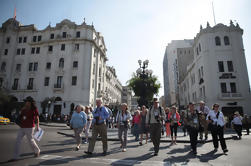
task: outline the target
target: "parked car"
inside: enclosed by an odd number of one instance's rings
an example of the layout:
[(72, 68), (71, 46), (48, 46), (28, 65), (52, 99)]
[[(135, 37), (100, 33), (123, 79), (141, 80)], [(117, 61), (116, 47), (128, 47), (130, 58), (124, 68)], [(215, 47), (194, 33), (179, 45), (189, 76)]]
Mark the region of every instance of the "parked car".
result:
[(10, 123), (10, 119), (8, 118), (6, 118), (2, 116), (0, 116), (0, 124), (4, 124), (5, 125)]

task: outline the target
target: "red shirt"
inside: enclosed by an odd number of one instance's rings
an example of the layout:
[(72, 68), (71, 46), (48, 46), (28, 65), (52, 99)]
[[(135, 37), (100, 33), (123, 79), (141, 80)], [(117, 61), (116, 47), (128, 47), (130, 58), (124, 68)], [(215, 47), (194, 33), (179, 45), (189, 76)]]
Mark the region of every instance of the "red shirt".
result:
[(38, 112), (37, 108), (33, 110), (22, 110), (21, 115), (22, 119), (21, 117), (21, 128), (31, 128), (35, 127), (35, 122), (37, 118), (38, 114)]

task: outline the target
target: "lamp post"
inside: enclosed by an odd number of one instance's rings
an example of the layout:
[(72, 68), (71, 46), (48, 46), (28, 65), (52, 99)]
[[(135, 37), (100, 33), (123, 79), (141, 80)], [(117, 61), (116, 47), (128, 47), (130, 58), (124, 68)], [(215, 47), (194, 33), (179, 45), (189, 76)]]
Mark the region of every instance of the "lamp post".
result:
[(148, 87), (152, 85), (148, 85), (147, 81), (146, 81), (150, 76), (151, 78), (153, 71), (151, 70), (146, 69), (148, 68), (149, 60), (146, 60), (142, 62), (141, 60), (138, 60), (139, 67), (136, 71), (138, 77), (142, 80), (142, 84), (141, 86), (143, 90), (142, 89), (140, 97), (138, 101), (139, 106), (146, 105), (146, 106), (148, 105), (146, 90), (146, 88), (150, 88)]

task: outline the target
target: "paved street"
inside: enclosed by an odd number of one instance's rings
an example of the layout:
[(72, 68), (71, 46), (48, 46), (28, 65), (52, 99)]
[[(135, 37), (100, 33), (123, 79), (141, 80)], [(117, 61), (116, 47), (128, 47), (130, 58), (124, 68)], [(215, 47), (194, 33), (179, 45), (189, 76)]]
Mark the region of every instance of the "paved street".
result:
[[(129, 140), (127, 152), (121, 152), (119, 142), (112, 139), (110, 139), (115, 141), (109, 141), (109, 154), (106, 156), (102, 156), (102, 145), (100, 141), (97, 142), (95, 148), (95, 153), (90, 157), (84, 154), (84, 151), (87, 150), (87, 144), (83, 145), (79, 151), (74, 151), (75, 142), (72, 136), (73, 132), (63, 125), (61, 125), (51, 126), (40, 125), (45, 130), (45, 134), (43, 138), (39, 143), (41, 150), (41, 155), (37, 158), (33, 158), (33, 154), (26, 140), (24, 139), (21, 149), (22, 155), (19, 161), (8, 163), (6, 161), (11, 158), (13, 151), (16, 134), (18, 128), (16, 125), (0, 126), (0, 131), (1, 135), (0, 140), (1, 149), (0, 162), (1, 165), (35, 166), (42, 165), (89, 165), (93, 166), (102, 165), (167, 165), (227, 165), (250, 166), (251, 160), (250, 156), (251, 152), (250, 143), (251, 145), (251, 136), (244, 135), (242, 140), (227, 139), (227, 143), (229, 151), (228, 155), (224, 155), (220, 149), (215, 154), (212, 152), (213, 146), (211, 142), (199, 145), (197, 157), (189, 153), (190, 149), (189, 143), (179, 143), (171, 147), (169, 142), (162, 142), (159, 156), (153, 157), (152, 155), (153, 151), (151, 142), (140, 147), (129, 134)], [(117, 133), (115, 130), (109, 130), (109, 138), (115, 138)], [(188, 140), (188, 137), (181, 137), (180, 135), (179, 139)], [(226, 134), (229, 139), (232, 134)]]

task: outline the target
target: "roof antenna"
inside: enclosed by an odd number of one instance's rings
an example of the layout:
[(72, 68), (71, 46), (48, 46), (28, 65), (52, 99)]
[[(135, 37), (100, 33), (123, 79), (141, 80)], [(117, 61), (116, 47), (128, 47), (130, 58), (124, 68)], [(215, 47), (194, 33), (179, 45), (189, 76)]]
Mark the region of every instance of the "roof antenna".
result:
[(216, 24), (216, 19), (215, 18), (214, 5), (212, 0), (212, 7), (214, 20), (215, 26)]
[(16, 20), (16, 5), (14, 9), (14, 14), (13, 19)]

